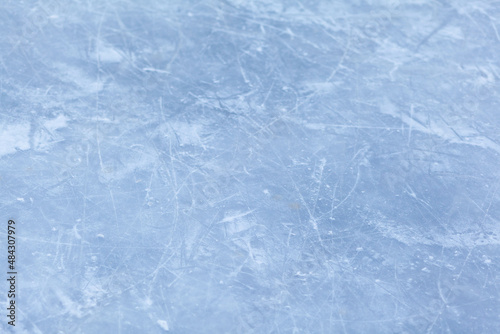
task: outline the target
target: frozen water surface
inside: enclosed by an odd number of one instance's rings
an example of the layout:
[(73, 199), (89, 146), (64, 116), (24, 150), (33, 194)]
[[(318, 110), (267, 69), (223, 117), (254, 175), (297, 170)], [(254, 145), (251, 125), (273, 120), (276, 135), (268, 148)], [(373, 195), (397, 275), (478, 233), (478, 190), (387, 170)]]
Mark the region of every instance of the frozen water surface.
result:
[[(16, 333), (496, 333), (500, 327), (500, 61), (500, 2), (483, 0), (431, 1), (416, 0), (150, 1), (3, 1), (0, 7), (0, 197), (5, 273), (7, 219), (17, 220), (18, 288)], [(7, 282), (3, 278), (1, 304), (7, 306)], [(10, 331), (4, 312), (1, 331)]]

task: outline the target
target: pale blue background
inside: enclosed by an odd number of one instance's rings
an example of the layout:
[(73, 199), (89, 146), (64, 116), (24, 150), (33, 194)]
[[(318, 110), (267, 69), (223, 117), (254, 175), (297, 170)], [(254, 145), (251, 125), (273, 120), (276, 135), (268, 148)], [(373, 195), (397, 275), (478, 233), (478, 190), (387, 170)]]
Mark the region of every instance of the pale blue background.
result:
[[(499, 333), (500, 324), (500, 122), (499, 107), (500, 3), (492, 1), (357, 0), (249, 1), (3, 1), (0, 7), (0, 194), (2, 249), (6, 249), (6, 221), (13, 217), (18, 223), (18, 333), (333, 333)], [(2, 308), (7, 305), (5, 280), (0, 292)], [(0, 328), (7, 329), (4, 311)]]

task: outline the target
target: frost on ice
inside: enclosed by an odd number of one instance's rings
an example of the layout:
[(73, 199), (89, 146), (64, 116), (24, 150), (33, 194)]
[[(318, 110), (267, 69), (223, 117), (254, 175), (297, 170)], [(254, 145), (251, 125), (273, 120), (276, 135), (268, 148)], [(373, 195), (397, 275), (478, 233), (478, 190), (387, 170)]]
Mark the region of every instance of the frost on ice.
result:
[[(487, 0), (429, 1), (325, 1), (94, 1), (2, 1), (0, 5), (0, 200), (3, 221), (14, 218), (18, 224), (19, 268), (18, 333), (309, 333), (396, 332), (407, 333), (474, 332), (493, 333), (499, 328), (500, 196), (499, 35), (500, 6)], [(3, 320), (0, 333), (8, 330)]]

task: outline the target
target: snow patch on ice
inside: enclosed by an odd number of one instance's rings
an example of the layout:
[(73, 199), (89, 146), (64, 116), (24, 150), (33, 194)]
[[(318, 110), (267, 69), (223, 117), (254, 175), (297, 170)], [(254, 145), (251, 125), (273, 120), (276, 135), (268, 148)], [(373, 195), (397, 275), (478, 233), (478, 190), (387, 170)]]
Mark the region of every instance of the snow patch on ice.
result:
[(78, 68), (69, 66), (61, 63), (54, 66), (60, 74), (60, 79), (64, 82), (71, 85), (76, 85), (79, 91), (83, 93), (83, 95), (94, 94), (101, 91), (104, 86), (102, 81), (96, 80), (91, 79), (87, 74)]
[[(453, 129), (441, 120), (430, 119), (426, 121), (420, 120), (418, 113), (412, 114), (411, 115), (398, 111), (397, 107), (385, 98), (380, 107), (380, 111), (383, 113), (399, 119), (408, 127), (411, 136), (411, 131), (418, 131), (422, 133), (436, 136), (450, 143), (464, 144), (493, 150), (500, 153), (500, 146), (489, 138), (482, 136), (475, 130), (464, 124), (460, 125)], [(456, 133), (471, 134), (470, 137), (463, 136), (459, 137)]]
[(226, 228), (228, 233), (233, 234), (241, 232), (247, 230), (255, 225), (253, 219), (245, 217), (256, 210), (251, 210), (246, 212), (236, 211), (231, 211), (225, 215), (224, 219), (219, 222), (222, 223), (226, 223)]
[(123, 57), (122, 56), (118, 51), (111, 47), (107, 46), (100, 45), (96, 54), (96, 55), (99, 59), (99, 61), (112, 63), (119, 62), (121, 61)]
[(172, 126), (179, 141), (181, 146), (188, 145), (200, 145), (202, 142), (200, 135), (202, 132), (202, 128), (203, 128), (201, 124), (190, 124), (182, 122), (176, 122), (172, 124)]
[(16, 153), (18, 149), (21, 150), (27, 150), (31, 147), (29, 141), (30, 125), (27, 123), (23, 124), (14, 124), (8, 125), (2, 124), (0, 130), (0, 156)]
[(167, 321), (163, 320), (158, 320), (157, 323), (163, 330), (168, 331), (169, 331), (169, 327)]
[(61, 114), (56, 117), (56, 118), (45, 121), (44, 124), (45, 128), (49, 131), (52, 132), (58, 129), (63, 128), (67, 126), (67, 122), (68, 118)]

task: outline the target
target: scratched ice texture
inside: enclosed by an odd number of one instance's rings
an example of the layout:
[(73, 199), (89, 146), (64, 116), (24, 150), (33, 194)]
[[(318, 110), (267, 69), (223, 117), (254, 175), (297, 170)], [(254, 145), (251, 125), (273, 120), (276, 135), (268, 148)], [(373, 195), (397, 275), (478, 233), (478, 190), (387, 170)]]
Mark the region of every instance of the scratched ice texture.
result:
[[(16, 333), (344, 333), (500, 333), (500, 2), (484, 0), (431, 1), (417, 0), (323, 0), (27, 1), (4, 1), (0, 4), (0, 170), (3, 270), (6, 276), (6, 221), (16, 219), (18, 287)], [(12, 331), (6, 320), (7, 281), (1, 284), (2, 332)]]

